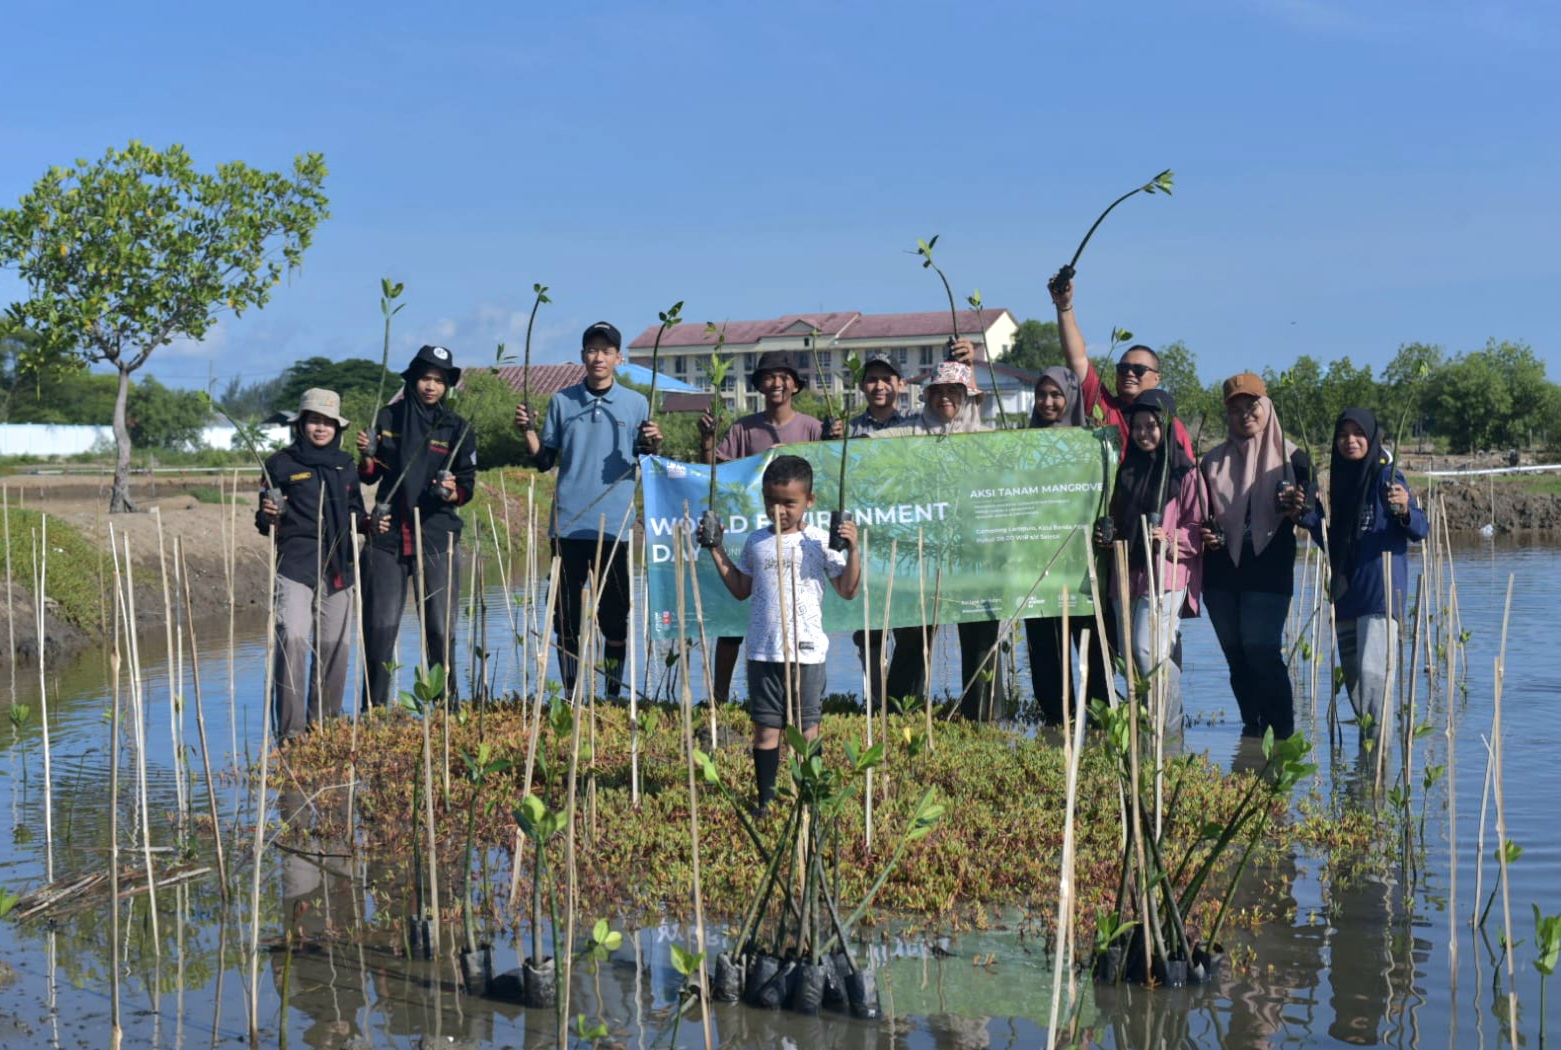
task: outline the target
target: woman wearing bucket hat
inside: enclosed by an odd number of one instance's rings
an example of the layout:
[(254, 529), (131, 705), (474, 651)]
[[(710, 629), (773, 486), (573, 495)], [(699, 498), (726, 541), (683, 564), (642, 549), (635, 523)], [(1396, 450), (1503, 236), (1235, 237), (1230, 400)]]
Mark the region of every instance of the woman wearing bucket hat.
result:
[(377, 484), (376, 505), (371, 516), (373, 537), (364, 557), (365, 657), (369, 706), (383, 706), (390, 698), (391, 671), (409, 578), (419, 578), (424, 640), (423, 661), (446, 668), (444, 700), (453, 705), (458, 695), (451, 640), (460, 575), (459, 539), (463, 526), (456, 509), (472, 499), (477, 469), (476, 440), (471, 425), (448, 406), (447, 395), (459, 382), (461, 373), (447, 347), (424, 345), (402, 373), (405, 385), (400, 399), (382, 409), (374, 423), (377, 440), (371, 455), (368, 433), (358, 432), (359, 478), (364, 485)]
[(1314, 500), (1312, 467), (1309, 457), (1286, 438), (1261, 376), (1241, 372), (1222, 384), (1229, 438), (1204, 456), (1200, 469), (1208, 490), (1208, 514), (1201, 531), (1204, 548), (1204, 602), (1230, 670), (1230, 683), (1241, 714), (1244, 736), (1260, 737), (1271, 728), (1277, 740), (1294, 733), (1293, 694), (1283, 651), (1283, 631), (1294, 589), (1295, 529)]
[[(986, 429), (976, 414), (968, 409), (979, 393), (972, 368), (962, 361), (944, 360), (938, 364), (923, 385), (923, 411), (902, 426), (885, 428), (872, 434), (873, 438), (920, 436), (941, 436), (978, 432)], [(1000, 624), (993, 620), (958, 622), (956, 627), (960, 643), (962, 688), (959, 703), (960, 715), (969, 720), (994, 720), (1002, 714), (1004, 700), (1001, 689), (1001, 674), (993, 657), (999, 640)], [(989, 676), (981, 672), (997, 672)]]
[(255, 522), (261, 534), (275, 534), (276, 580), (276, 654), (273, 716), (277, 741), (282, 744), (322, 720), (340, 716), (348, 662), (348, 627), (351, 620), (354, 546), (353, 533), (364, 517), (364, 507), (352, 457), (341, 449), (341, 436), (349, 421), (341, 416), (340, 396), (332, 390), (310, 389), (303, 394), (292, 428), (293, 442), (266, 460), (267, 489), (281, 495), (281, 503), (264, 495)]

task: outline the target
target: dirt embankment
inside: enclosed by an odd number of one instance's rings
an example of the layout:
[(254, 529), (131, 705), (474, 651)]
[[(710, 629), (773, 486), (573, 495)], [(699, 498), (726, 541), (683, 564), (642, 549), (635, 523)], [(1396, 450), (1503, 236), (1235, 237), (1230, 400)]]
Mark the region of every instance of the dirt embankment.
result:
[(1428, 478), (1423, 471), (1495, 470), (1539, 465), (1533, 457), (1523, 454), (1515, 465), (1507, 452), (1451, 456), (1405, 453), (1399, 464), (1411, 476), (1418, 494), (1423, 495), (1433, 481), (1437, 502), (1451, 531), (1479, 531), (1491, 524), (1499, 534), (1561, 531), (1561, 471), (1523, 471), (1503, 474)]
[[(159, 555), (159, 535), (172, 589), (176, 542), (188, 570), (191, 620), (197, 624), (226, 619), (229, 600), (228, 544), (234, 544), (233, 589), (238, 608), (265, 608), (268, 577), (268, 544), (254, 527), (255, 498), (247, 479), (240, 485), (237, 503), (201, 502), (192, 491), (210, 499), (232, 482), (214, 475), (167, 480), (138, 476), (131, 483), (137, 513), (109, 515), (107, 486), (98, 479), (56, 475), (15, 475), (3, 480), (10, 509), (40, 511), (74, 528), (86, 541), (87, 555), (79, 547), (63, 548), (50, 539), (44, 634), (46, 660), (54, 663), (101, 638), (103, 623), (113, 624), (113, 562), (110, 557), (110, 531), (121, 557), (128, 543), (133, 572), (136, 619), (142, 630), (164, 624), (163, 561)], [(32, 587), (31, 537), (13, 537), (12, 586), (8, 601), (0, 577), (0, 622), (14, 613), (14, 655), (0, 641), (0, 664), (13, 657), (20, 663), (37, 663), (37, 616)], [(71, 591), (71, 601), (55, 597), (63, 590)]]

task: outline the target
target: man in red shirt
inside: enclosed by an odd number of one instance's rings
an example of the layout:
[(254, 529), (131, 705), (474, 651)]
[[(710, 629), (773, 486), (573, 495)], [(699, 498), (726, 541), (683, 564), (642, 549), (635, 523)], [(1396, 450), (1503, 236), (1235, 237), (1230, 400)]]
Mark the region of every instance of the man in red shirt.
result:
[[(1088, 356), (1086, 346), (1073, 309), (1073, 283), (1070, 279), (1062, 288), (1050, 292), (1056, 309), (1059, 334), (1066, 363), (1080, 379), (1082, 397), (1086, 413), (1093, 417), (1096, 406), (1100, 407), (1104, 423), (1117, 426), (1122, 448), (1128, 441), (1129, 426), (1124, 411), (1144, 392), (1160, 385), (1159, 358), (1153, 349), (1142, 344), (1129, 347), (1116, 365), (1116, 394), (1106, 391)], [(1174, 425), (1175, 437), (1191, 459), (1197, 460), (1190, 438), (1181, 420), (1177, 419)]]

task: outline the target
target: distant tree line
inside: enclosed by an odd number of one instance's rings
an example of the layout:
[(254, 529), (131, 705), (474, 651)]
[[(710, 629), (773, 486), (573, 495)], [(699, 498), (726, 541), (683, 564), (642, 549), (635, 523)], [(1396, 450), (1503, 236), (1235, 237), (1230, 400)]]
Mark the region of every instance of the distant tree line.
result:
[[(1455, 452), (1518, 448), (1561, 448), (1561, 385), (1548, 380), (1544, 363), (1527, 344), (1492, 339), (1481, 349), (1449, 355), (1442, 347), (1419, 343), (1403, 344), (1379, 376), (1345, 356), (1324, 364), (1312, 355), (1302, 355), (1287, 369), (1264, 368), (1262, 372), (1286, 429), (1300, 445), (1326, 445), (1339, 412), (1350, 406), (1372, 408), (1392, 439)], [(1157, 348), (1161, 363), (1161, 385), (1176, 397), (1180, 416), (1203, 447), (1209, 447), (1224, 435), (1219, 389), (1224, 376), (1206, 382), (1198, 373), (1196, 355), (1180, 340)], [(1063, 356), (1055, 322), (1023, 321), (1004, 362), (1033, 372), (1063, 362)], [(1098, 357), (1095, 365), (1107, 382), (1114, 362)]]

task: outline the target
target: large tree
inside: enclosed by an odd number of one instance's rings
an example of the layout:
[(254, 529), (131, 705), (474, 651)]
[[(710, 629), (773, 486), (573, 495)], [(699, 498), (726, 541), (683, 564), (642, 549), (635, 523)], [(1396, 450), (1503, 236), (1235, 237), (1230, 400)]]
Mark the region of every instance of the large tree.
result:
[(1041, 321), (1029, 319), (1019, 325), (1009, 351), (1000, 358), (1003, 363), (1026, 370), (1038, 372), (1048, 367), (1064, 363), (1059, 331), (1055, 321)]
[(15, 266), (31, 297), (10, 307), (9, 318), (39, 335), (43, 355), (111, 364), (119, 375), (112, 419), (118, 454), (109, 510), (129, 511), (128, 479), (132, 442), (125, 411), (132, 377), (157, 348), (180, 338), (202, 340), (222, 313), (264, 307), (285, 272), (297, 268), (319, 222), (329, 215), (322, 187), (328, 170), (320, 153), (297, 156), (290, 173), (265, 172), (236, 161), (218, 166), (214, 174), (198, 172), (181, 145), (158, 151), (133, 140), (124, 150), (111, 149), (99, 160), (50, 169), (14, 209), (0, 210), (0, 261)]

